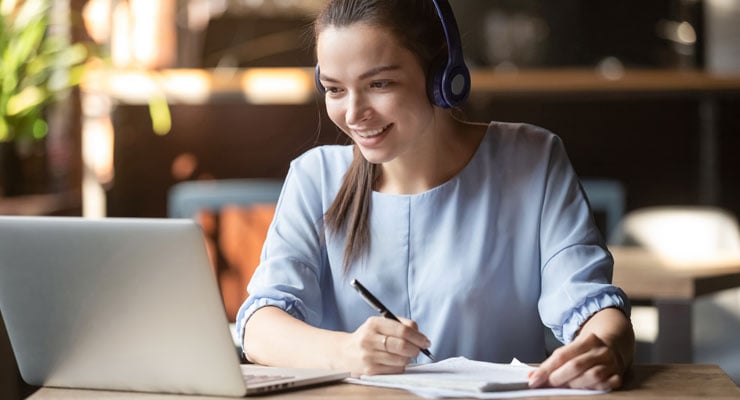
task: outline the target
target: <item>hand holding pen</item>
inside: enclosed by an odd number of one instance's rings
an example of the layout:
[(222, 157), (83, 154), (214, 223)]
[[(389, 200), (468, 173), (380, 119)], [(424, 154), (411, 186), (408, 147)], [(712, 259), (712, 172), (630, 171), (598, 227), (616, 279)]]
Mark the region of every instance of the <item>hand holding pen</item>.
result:
[[(353, 279), (351, 284), (369, 305), (374, 308), (384, 317), (401, 323), (401, 321), (371, 293), (356, 279)], [(420, 348), (421, 352), (425, 354), (430, 360), (435, 361), (435, 360), (430, 351), (425, 348)], [(386, 349), (388, 336), (385, 336), (383, 340), (383, 344)]]

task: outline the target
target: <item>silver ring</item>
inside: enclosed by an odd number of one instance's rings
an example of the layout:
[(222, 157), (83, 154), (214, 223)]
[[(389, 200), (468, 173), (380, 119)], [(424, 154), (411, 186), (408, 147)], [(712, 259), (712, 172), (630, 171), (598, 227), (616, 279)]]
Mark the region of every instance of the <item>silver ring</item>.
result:
[(384, 349), (387, 353), (388, 350), (387, 349), (387, 341), (388, 337), (386, 334), (383, 338), (383, 341), (382, 341)]

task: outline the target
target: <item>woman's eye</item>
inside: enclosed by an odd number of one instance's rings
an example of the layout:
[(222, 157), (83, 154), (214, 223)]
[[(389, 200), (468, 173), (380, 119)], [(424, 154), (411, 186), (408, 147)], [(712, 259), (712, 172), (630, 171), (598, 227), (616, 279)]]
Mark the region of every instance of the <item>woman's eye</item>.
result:
[(325, 89), (326, 93), (333, 95), (335, 95), (341, 92), (341, 89), (337, 87), (326, 87)]
[(371, 87), (373, 88), (382, 89), (386, 88), (391, 85), (391, 82), (389, 81), (375, 81), (371, 83)]

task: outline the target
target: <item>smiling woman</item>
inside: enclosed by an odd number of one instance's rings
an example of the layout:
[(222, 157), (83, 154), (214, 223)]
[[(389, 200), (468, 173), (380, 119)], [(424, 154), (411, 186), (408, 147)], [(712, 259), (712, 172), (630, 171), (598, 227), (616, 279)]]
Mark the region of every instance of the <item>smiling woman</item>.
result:
[[(410, 362), (429, 362), (418, 354), (426, 348), (439, 359), (461, 356), (477, 360), (508, 363), (512, 358), (543, 364), (532, 376), (529, 385), (611, 389), (621, 386), (622, 375), (632, 361), (634, 338), (628, 318), (630, 304), (621, 289), (610, 284), (612, 261), (592, 217), (588, 203), (559, 138), (543, 128), (527, 124), (466, 122), (451, 111), (466, 97), (470, 85), (451, 8), (446, 0), (330, 0), (316, 20), (316, 81), (331, 121), (353, 141), (351, 146), (324, 146), (312, 149), (292, 162), (263, 250), (260, 263), (248, 287), (249, 294), (236, 319), (246, 358), (261, 364), (345, 369), (356, 375), (401, 372)], [(399, 320), (377, 317), (348, 284), (354, 277), (362, 282)], [(543, 323), (565, 345), (546, 359)]]

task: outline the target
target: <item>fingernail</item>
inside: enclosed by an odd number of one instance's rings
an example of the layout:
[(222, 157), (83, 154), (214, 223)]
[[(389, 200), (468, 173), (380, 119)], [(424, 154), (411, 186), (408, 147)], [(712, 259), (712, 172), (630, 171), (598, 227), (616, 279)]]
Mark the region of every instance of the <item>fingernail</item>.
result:
[(535, 388), (541, 386), (544, 382), (544, 378), (542, 374), (535, 371), (533, 371), (529, 374), (531, 374), (529, 378), (529, 386)]
[(534, 374), (535, 370), (533, 370), (528, 373), (528, 378), (531, 379)]

